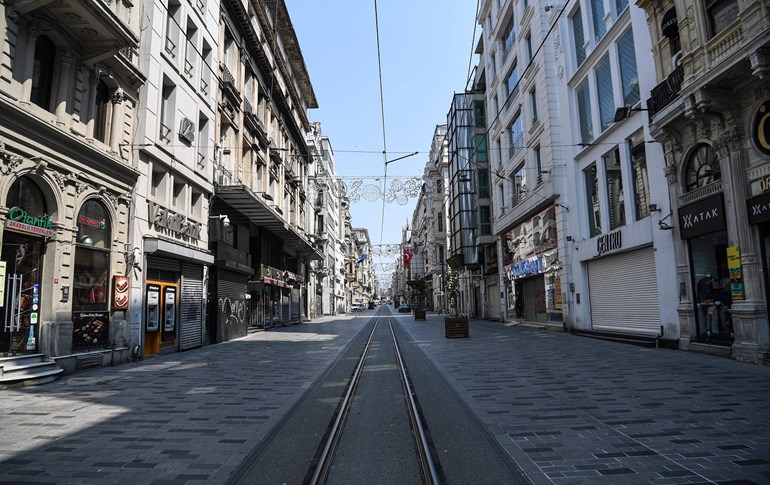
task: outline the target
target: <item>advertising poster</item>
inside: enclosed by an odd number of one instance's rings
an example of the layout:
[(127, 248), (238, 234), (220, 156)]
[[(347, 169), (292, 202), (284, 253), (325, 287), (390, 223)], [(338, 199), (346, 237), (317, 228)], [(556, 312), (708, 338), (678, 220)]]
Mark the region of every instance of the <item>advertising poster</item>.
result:
[(740, 249), (736, 246), (731, 246), (727, 248), (727, 260), (730, 277), (731, 295), (733, 301), (740, 301), (744, 299), (742, 276), (742, 270), (740, 258)]
[(146, 316), (146, 332), (158, 332), (160, 329), (160, 285), (148, 284), (147, 289), (146, 303), (147, 307)]
[(129, 280), (127, 276), (113, 276), (113, 295), (112, 306), (114, 310), (124, 310), (128, 308), (129, 296)]
[(74, 314), (73, 343), (73, 348), (78, 349), (93, 347), (107, 347), (109, 335), (109, 328), (108, 324), (109, 320), (108, 312), (80, 312)]

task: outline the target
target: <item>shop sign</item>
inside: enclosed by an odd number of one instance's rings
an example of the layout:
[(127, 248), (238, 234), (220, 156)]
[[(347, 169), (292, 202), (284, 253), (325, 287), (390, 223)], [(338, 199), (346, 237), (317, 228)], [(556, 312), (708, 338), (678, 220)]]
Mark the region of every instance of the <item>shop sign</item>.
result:
[(84, 215), (78, 215), (78, 224), (83, 225), (102, 230), (106, 229), (106, 221), (103, 219), (99, 220), (88, 217)]
[(188, 237), (196, 240), (200, 240), (202, 229), (202, 224), (188, 220), (186, 216), (171, 211), (149, 200), (148, 205), (149, 213), (148, 220), (151, 226), (158, 228), (166, 229), (182, 237)]
[(681, 236), (682, 240), (724, 229), (725, 223), (723, 197), (721, 193), (685, 206), (678, 208), (678, 216)]
[(603, 235), (597, 239), (597, 252), (599, 256), (607, 252), (616, 250), (621, 249), (622, 245), (622, 235), (621, 230), (616, 230), (616, 231)]
[(770, 192), (750, 199), (747, 202), (749, 223), (753, 224), (757, 224), (770, 221)]
[(753, 129), (753, 136), (756, 147), (761, 152), (766, 155), (770, 155), (770, 101), (769, 101), (762, 104), (757, 111)]
[(54, 233), (50, 216), (46, 215), (36, 217), (31, 215), (19, 207), (12, 207), (9, 212), (5, 224), (7, 228), (43, 236), (46, 237), (53, 237)]
[(513, 264), (513, 273), (516, 278), (539, 273), (543, 272), (543, 266), (542, 261), (540, 257), (537, 257), (521, 261)]
[(733, 301), (740, 300), (744, 300), (742, 274), (742, 270), (740, 258), (740, 249), (736, 246), (731, 246), (726, 249), (727, 255), (727, 260), (730, 277), (731, 287), (731, 295)]
[(128, 308), (129, 296), (129, 278), (126, 276), (117, 276), (113, 276), (113, 293), (112, 308), (116, 310), (124, 310)]

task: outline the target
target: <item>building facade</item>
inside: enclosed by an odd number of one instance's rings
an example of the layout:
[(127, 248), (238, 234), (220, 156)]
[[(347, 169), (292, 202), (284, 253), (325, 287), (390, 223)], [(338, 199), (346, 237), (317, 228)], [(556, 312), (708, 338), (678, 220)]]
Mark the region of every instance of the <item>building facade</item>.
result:
[(639, 1), (647, 16), (657, 82), (646, 99), (651, 134), (663, 147), (670, 207), (665, 224), (672, 227), (676, 257), (676, 274), (673, 287), (676, 293), (680, 348), (721, 354), (749, 362), (767, 362), (770, 345), (770, 330), (768, 322), (768, 287), (767, 175), (770, 171), (767, 119), (770, 106), (768, 48), (770, 41), (770, 23), (766, 2), (724, 0), (711, 2), (671, 1), (661, 2)]
[(314, 159), (308, 147), (306, 136), (311, 131), (306, 110), (317, 107), (315, 96), (284, 1), (267, 4), (224, 1), (220, 18), (216, 69), (219, 79), (215, 135), (217, 147), (214, 162), (214, 197), (211, 206), (211, 249), (214, 254), (216, 271), (211, 278), (210, 300), (216, 301), (216, 311), (209, 311), (211, 337), (221, 341), (245, 335), (250, 330), (297, 323), (308, 318), (312, 298), (308, 297), (311, 261), (323, 258), (307, 231), (314, 207), (306, 191)]
[(130, 219), (132, 192), (141, 175), (131, 145), (138, 122), (138, 101), (145, 79), (136, 56), (140, 41), (140, 11), (127, 2), (115, 2), (91, 9), (89, 3), (63, 1), (55, 3), (0, 4), (0, 113), (0, 240), (2, 244), (3, 302), (0, 330), (0, 354), (7, 355), (38, 353), (63, 360), (80, 352), (130, 346), (135, 335), (128, 328), (129, 313), (139, 307), (129, 299), (128, 285), (136, 278), (131, 262)]

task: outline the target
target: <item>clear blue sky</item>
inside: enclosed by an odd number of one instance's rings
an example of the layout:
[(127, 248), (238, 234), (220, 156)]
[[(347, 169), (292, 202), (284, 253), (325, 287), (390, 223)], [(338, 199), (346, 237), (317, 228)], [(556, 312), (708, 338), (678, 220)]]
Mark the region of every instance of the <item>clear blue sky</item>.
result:
[[(419, 151), (418, 155), (388, 164), (388, 188), (394, 178), (422, 177), (435, 126), (445, 122), (453, 94), (465, 90), (469, 67), (476, 64), (478, 56), (473, 55), (476, 0), (379, 0), (377, 4), (382, 72), (387, 159), (392, 160), (407, 153)], [(383, 141), (374, 0), (286, 0), (320, 108), (309, 111), (310, 120), (321, 122), (323, 134), (329, 137), (335, 152), (337, 172), (350, 188), (356, 177), (370, 177), (362, 180), (364, 186), (369, 184), (382, 185), (371, 177), (384, 175)], [(381, 197), (371, 203), (362, 198), (358, 203), (351, 203), (352, 226), (367, 228), (373, 244), (400, 244), (402, 229), (411, 218), (417, 200), (411, 197), (407, 204), (389, 203), (384, 206)], [(393, 262), (392, 258), (374, 258), (375, 263)]]

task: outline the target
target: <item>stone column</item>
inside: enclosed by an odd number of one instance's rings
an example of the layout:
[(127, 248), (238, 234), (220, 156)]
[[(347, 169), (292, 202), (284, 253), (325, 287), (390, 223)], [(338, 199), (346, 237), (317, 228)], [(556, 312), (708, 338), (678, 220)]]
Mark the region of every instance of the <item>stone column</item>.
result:
[(122, 138), (124, 123), (125, 110), (124, 93), (119, 87), (114, 93), (111, 100), (113, 106), (112, 110), (111, 129), (109, 140), (110, 150), (113, 153), (119, 153)]
[(94, 135), (94, 128), (96, 112), (96, 105), (97, 87), (100, 76), (100, 72), (97, 68), (90, 73), (89, 80), (89, 87), (87, 111), (86, 134), (86, 138), (92, 140)]
[(61, 51), (57, 52), (57, 56), (60, 66), (58, 80), (58, 88), (56, 96), (56, 103), (55, 108), (56, 122), (58, 126), (63, 127), (69, 126), (69, 120), (67, 110), (67, 106), (70, 100), (70, 91), (72, 72), (72, 67), (74, 64), (74, 59), (69, 48)]
[(31, 94), (34, 70), (34, 65), (36, 45), (37, 40), (42, 33), (42, 30), (38, 24), (34, 23), (28, 28), (27, 37), (25, 58), (23, 79), (21, 95), (21, 102), (29, 105)]

